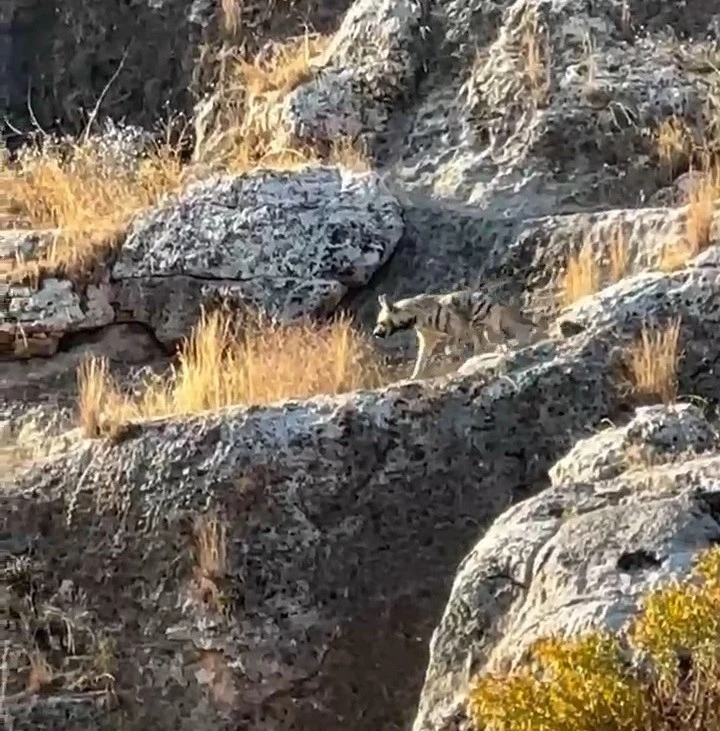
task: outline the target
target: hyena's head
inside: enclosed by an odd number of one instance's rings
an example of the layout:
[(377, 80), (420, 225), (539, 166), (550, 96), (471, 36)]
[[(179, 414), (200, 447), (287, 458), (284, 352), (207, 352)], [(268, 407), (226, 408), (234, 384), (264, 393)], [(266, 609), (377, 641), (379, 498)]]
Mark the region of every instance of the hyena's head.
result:
[(379, 338), (385, 338), (400, 330), (405, 330), (413, 327), (415, 320), (414, 316), (396, 304), (389, 302), (386, 295), (382, 294), (377, 297), (380, 308), (377, 316), (373, 336)]

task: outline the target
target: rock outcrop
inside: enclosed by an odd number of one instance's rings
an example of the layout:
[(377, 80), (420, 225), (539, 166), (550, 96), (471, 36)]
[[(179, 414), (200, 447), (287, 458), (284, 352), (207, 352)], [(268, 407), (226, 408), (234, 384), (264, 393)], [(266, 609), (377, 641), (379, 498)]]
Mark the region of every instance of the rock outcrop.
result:
[(201, 303), (216, 294), (258, 307), (285, 321), (301, 316), (329, 314), (349, 289), (362, 287), (390, 257), (404, 229), (400, 205), (374, 173), (358, 174), (327, 166), (291, 172), (263, 172), (203, 182), (189, 189), (179, 201), (167, 204), (134, 223), (111, 270), (118, 307), (136, 321), (147, 322), (161, 341), (173, 341), (187, 334), (198, 317)]
[[(218, 414), (138, 424), (115, 443), (83, 440), (20, 480), (21, 489), (5, 497), (6, 530), (17, 540), (32, 535), (39, 582), (51, 593), (67, 579), (83, 584), (85, 576), (107, 576), (83, 605), (90, 622), (139, 621), (138, 639), (124, 638), (124, 649), (133, 659), (117, 672), (117, 684), (130, 686), (149, 701), (138, 712), (144, 723), (249, 723), (255, 729), (345, 728), (351, 715), (354, 730), (410, 722), (422, 676), (424, 647), (448, 589), (449, 580), (466, 548), (492, 525), (454, 583), (446, 619), (436, 632), (417, 728), (442, 728), (437, 719), (455, 712), (457, 685), (467, 663), (467, 633), (487, 622), (470, 666), (480, 669), (485, 650), (508, 646), (500, 639), (504, 619), (518, 624), (513, 640), (556, 622), (574, 627), (606, 615), (602, 595), (561, 613), (566, 583), (570, 604), (591, 570), (577, 569), (617, 548), (617, 560), (592, 580), (609, 587), (625, 585), (616, 563), (644, 548), (658, 556), (690, 552), (710, 540), (713, 524), (684, 492), (665, 503), (653, 492), (637, 498), (642, 531), (627, 517), (627, 530), (612, 510), (638, 491), (628, 483), (619, 493), (596, 496), (596, 475), (609, 484), (634, 444), (646, 444), (661, 457), (665, 452), (709, 449), (716, 443), (714, 431), (695, 407), (644, 412), (611, 436), (595, 437), (558, 464), (579, 437), (591, 435), (607, 419), (622, 423), (634, 396), (619, 386), (617, 364), (644, 318), (661, 319), (672, 311), (683, 316), (680, 390), (708, 398), (719, 386), (715, 366), (720, 353), (714, 303), (720, 293), (714, 268), (690, 269), (657, 278), (643, 274), (616, 288), (617, 313), (605, 293), (570, 310), (582, 331), (499, 357), (470, 360), (457, 376), (380, 390), (254, 409), (229, 409)], [(193, 541), (181, 531), (185, 516), (212, 510), (227, 520), (227, 565), (216, 581), (227, 616), (211, 611), (193, 596), (193, 568), (189, 560), (173, 561)], [(165, 637), (175, 648), (172, 658), (156, 658), (141, 677), (132, 668), (148, 667), (140, 637)], [(509, 608), (485, 612), (486, 603), (464, 619), (463, 609), (471, 591)], [(538, 554), (552, 535), (563, 545), (533, 574)], [(537, 583), (538, 598), (519, 605), (517, 583)], [(215, 653), (216, 670), (198, 675), (197, 654)], [(92, 556), (72, 554), (79, 537), (92, 532)], [(171, 700), (181, 694), (196, 713), (181, 720)], [(549, 472), (556, 486), (502, 515), (515, 502), (542, 489)], [(510, 580), (474, 581), (486, 574), (514, 567)], [(576, 533), (566, 514), (592, 512)], [(593, 439), (603, 439), (603, 463), (591, 456)], [(630, 591), (620, 613), (629, 611), (644, 583)], [(557, 515), (540, 520), (548, 503), (561, 505)], [(559, 575), (563, 551), (577, 555)], [(380, 709), (375, 703), (381, 688), (388, 700)], [(105, 593), (113, 595), (112, 610), (103, 604)]]
[[(42, 369), (29, 360), (2, 369), (0, 437), (34, 453), (36, 463), (0, 479), (0, 600), (10, 673), (6, 704), (16, 728), (118, 728), (120, 713), (129, 728), (369, 731), (462, 729), (467, 680), (497, 663), (518, 663), (529, 642), (547, 632), (622, 625), (648, 588), (685, 572), (694, 553), (720, 539), (716, 473), (720, 444), (712, 416), (720, 380), (720, 217), (709, 212), (704, 250), (673, 272), (658, 272), (664, 251), (686, 238), (691, 211), (678, 194), (691, 157), (682, 149), (671, 163), (659, 154), (656, 137), (661, 124), (678, 114), (698, 140), (710, 121), (717, 88), (718, 23), (710, 3), (694, 0), (675, 5), (647, 0), (452, 0), (448, 2), (356, 0), (320, 62), (273, 112), (291, 138), (315, 145), (343, 135), (362, 137), (378, 170), (361, 173), (325, 166), (212, 178), (144, 213), (86, 282), (46, 276), (37, 284), (0, 284), (0, 357), (45, 357)], [(191, 330), (203, 304), (221, 297), (263, 307), (284, 320), (350, 308), (365, 327), (374, 319), (379, 291), (395, 297), (491, 282), (526, 308), (575, 324), (572, 331), (508, 353), (473, 358), (450, 376), (339, 396), (129, 424), (110, 439), (87, 440), (71, 428), (73, 389), (51, 404), (17, 407), (84, 352), (106, 352), (126, 362), (153, 360)], [(114, 0), (95, 19), (138, 40), (127, 58), (162, 60), (180, 41), (184, 52), (157, 77), (112, 86), (107, 105), (121, 104), (125, 93), (135, 111), (156, 109), (164, 89), (182, 106), (189, 56), (213, 11), (209, 3), (146, 2), (131, 23)], [(661, 326), (680, 317), (678, 386), (681, 397), (709, 404), (640, 408), (625, 372), (627, 349), (644, 325)], [(603, 272), (617, 237), (627, 260), (622, 279), (558, 312), (556, 285), (571, 250), (590, 244)], [(25, 650), (39, 646), (63, 672), (64, 685), (28, 699)], [(78, 60), (64, 83), (80, 84), (93, 101), (123, 55), (115, 40), (102, 59), (102, 74)], [(36, 256), (52, 233), (1, 233), (0, 259)], [(86, 0), (73, 0), (56, 24), (57, 54), (66, 58), (67, 26), (88, 11)], [(257, 7), (243, 6), (243, 31), (274, 25)], [(34, 0), (12, 1), (30, 19), (49, 12)], [(17, 107), (17, 83), (0, 82), (0, 95)], [(161, 24), (167, 39), (157, 48), (148, 42)], [(0, 45), (0, 70), (9, 65), (7, 38)]]
[(142, 215), (132, 226), (109, 271), (101, 274), (100, 281), (90, 285), (51, 277), (35, 285), (0, 284), (0, 354), (21, 357), (52, 355), (65, 335), (126, 321), (147, 325), (160, 342), (169, 346), (188, 334), (199, 317), (202, 306), (219, 298), (261, 308), (285, 322), (301, 316), (320, 316), (331, 313), (347, 291), (361, 287), (390, 258), (405, 226), (400, 205), (375, 173), (354, 173), (329, 166), (288, 172), (260, 172), (205, 181), (189, 189), (184, 195)]
[(688, 404), (642, 408), (625, 426), (608, 429), (580, 442), (550, 470), (551, 487), (502, 514), (460, 564), (447, 606), (431, 642), (430, 661), (413, 731), (441, 731), (463, 727), (464, 707), (469, 680), (484, 670), (515, 665), (534, 640), (556, 634), (572, 635), (593, 628), (621, 629), (638, 609), (641, 598), (662, 583), (686, 575), (697, 552), (720, 541), (720, 494), (715, 476), (720, 463), (718, 432), (698, 407)]
[[(258, 409), (231, 409), (219, 414), (142, 425), (118, 444), (84, 440), (20, 480), (19, 488), (4, 496), (3, 529), (16, 540), (32, 536), (35, 582), (51, 597), (67, 579), (85, 593), (85, 624), (106, 626), (136, 622), (134, 631), (122, 630), (123, 657), (116, 674), (118, 689), (129, 687), (144, 702), (132, 708), (133, 723), (174, 724), (186, 729), (226, 724), (261, 729), (347, 728), (369, 729), (411, 722), (424, 665), (425, 646), (455, 566), (472, 538), (521, 493), (533, 488), (557, 455), (572, 446), (567, 437), (618, 411), (600, 358), (567, 358), (523, 367), (508, 380), (497, 380), (492, 369), (448, 382), (398, 385), (385, 390)], [(193, 566), (187, 552), (193, 541), (182, 528), (185, 517), (211, 509), (227, 520), (227, 566), (216, 580), (228, 613), (227, 619), (193, 600)], [(212, 654), (227, 677), (225, 695), (215, 688), (215, 671), (197, 674)], [(75, 543), (91, 533), (93, 551), (77, 553)], [(168, 644), (168, 651), (147, 656), (147, 642)]]

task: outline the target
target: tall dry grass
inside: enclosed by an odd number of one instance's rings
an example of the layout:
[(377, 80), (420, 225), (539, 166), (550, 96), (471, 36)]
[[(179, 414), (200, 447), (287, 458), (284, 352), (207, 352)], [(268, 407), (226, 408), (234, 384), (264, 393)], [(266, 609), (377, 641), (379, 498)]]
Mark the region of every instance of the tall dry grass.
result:
[(685, 227), (685, 235), (678, 241), (666, 246), (663, 250), (659, 267), (661, 271), (669, 272), (679, 269), (709, 246), (711, 241), (715, 204), (720, 198), (720, 166), (708, 164), (702, 172), (702, 176), (692, 187), (689, 194), (687, 205), (687, 215)]
[(536, 107), (543, 107), (547, 102), (551, 84), (551, 69), (550, 44), (547, 30), (539, 24), (537, 15), (533, 12), (528, 12), (524, 20), (525, 27), (521, 37), (521, 58), (525, 79), (532, 101)]
[(693, 155), (696, 146), (694, 136), (687, 124), (681, 117), (673, 116), (662, 122), (654, 132), (655, 143), (660, 161), (667, 166), (671, 181), (680, 169), (686, 166)]
[[(54, 243), (40, 260), (32, 263), (18, 262), (11, 273), (22, 278), (49, 273), (83, 276), (118, 242), (134, 215), (156, 204), (163, 196), (181, 190), (186, 181), (218, 172), (243, 173), (257, 168), (292, 169), (326, 162), (364, 171), (370, 167), (367, 155), (355, 141), (339, 139), (324, 153), (286, 137), (277, 114), (283, 97), (314, 74), (313, 62), (331, 42), (328, 36), (307, 36), (276, 45), (271, 53), (250, 59), (232, 58), (220, 60), (215, 93), (197, 107), (192, 124), (195, 132), (195, 149), (189, 166), (181, 158), (181, 143), (164, 140), (133, 166), (116, 165), (90, 141), (80, 140), (68, 151), (49, 147), (40, 154), (25, 156), (13, 170), (2, 170), (1, 220), (3, 211), (29, 228), (55, 230)], [(230, 33), (239, 21), (240, 4), (227, 0), (221, 0), (224, 21)]]
[(560, 281), (559, 293), (561, 307), (567, 307), (585, 296), (596, 293), (605, 284), (618, 282), (628, 275), (631, 266), (628, 242), (620, 226), (616, 226), (608, 235), (606, 260), (608, 264), (603, 264), (602, 257), (596, 252), (591, 239), (586, 238), (579, 250), (571, 254), (567, 261), (564, 273)]
[(115, 165), (91, 143), (80, 143), (68, 153), (53, 147), (39, 154), (25, 156), (11, 175), (6, 176), (4, 194), (12, 211), (24, 220), (29, 227), (37, 229), (52, 229), (56, 231), (53, 243), (40, 260), (31, 265), (18, 262), (19, 273), (41, 273), (45, 270), (63, 274), (83, 274), (114, 244), (133, 216), (142, 210), (156, 204), (163, 196), (182, 187), (184, 173), (178, 151), (169, 144), (159, 144), (147, 155), (131, 166)]
[(627, 357), (627, 363), (631, 385), (634, 392), (642, 401), (660, 401), (666, 404), (672, 403), (677, 399), (678, 385), (678, 369), (682, 354), (679, 348), (679, 338), (682, 320), (678, 317), (661, 328), (643, 327), (638, 340), (630, 347)]
[(217, 515), (212, 513), (196, 516), (193, 527), (194, 543), (194, 554), (195, 562), (191, 586), (194, 594), (204, 603), (217, 612), (221, 612), (227, 600), (222, 591), (221, 584), (228, 572), (227, 543), (227, 526), (224, 520)]
[(237, 320), (219, 310), (202, 314), (198, 324), (180, 350), (177, 362), (168, 374), (148, 380), (137, 398), (124, 395), (110, 374), (106, 360), (92, 358), (79, 368), (79, 422), (87, 436), (113, 434), (127, 422), (162, 416), (193, 414), (235, 405), (259, 405), (295, 398), (301, 399), (320, 394), (333, 394), (381, 386), (385, 379), (383, 369), (369, 341), (353, 327), (349, 317), (339, 317), (328, 323), (317, 323), (307, 320), (282, 325), (263, 316), (252, 316), (240, 330)]

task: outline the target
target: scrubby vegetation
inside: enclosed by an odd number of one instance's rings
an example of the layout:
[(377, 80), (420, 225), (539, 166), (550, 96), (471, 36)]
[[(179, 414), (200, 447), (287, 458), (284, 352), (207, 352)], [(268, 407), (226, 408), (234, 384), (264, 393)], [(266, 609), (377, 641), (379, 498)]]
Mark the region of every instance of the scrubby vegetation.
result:
[(680, 240), (665, 248), (663, 252), (660, 267), (664, 271), (672, 271), (681, 267), (688, 261), (700, 253), (711, 244), (712, 225), (715, 203), (720, 197), (720, 169), (714, 166), (708, 166), (698, 175), (698, 179), (692, 186), (689, 195), (685, 236)]
[(237, 404), (250, 405), (266, 404), (288, 398), (305, 398), (318, 394), (336, 394), (359, 389), (377, 387), (383, 383), (383, 368), (369, 341), (354, 328), (349, 318), (340, 316), (328, 323), (317, 323), (308, 319), (288, 324), (280, 324), (263, 315), (252, 315), (242, 323), (219, 309), (203, 315), (191, 334), (181, 346), (176, 364), (168, 375), (148, 379), (140, 393), (133, 396), (123, 393), (111, 374), (106, 360), (94, 358), (84, 361), (78, 372), (80, 424), (87, 435), (113, 434), (127, 422), (162, 416), (198, 413)]
[(720, 728), (720, 667), (717, 662), (720, 636), (720, 549), (714, 547), (700, 556), (689, 579), (656, 590), (647, 597), (638, 616), (623, 633), (617, 635), (596, 631), (574, 638), (555, 637), (541, 640), (530, 649), (528, 662), (510, 673), (484, 675), (475, 680), (470, 691), (468, 709), (478, 731), (672, 731), (691, 728), (709, 731)]
[(10, 218), (18, 228), (53, 229), (54, 243), (36, 262), (17, 262), (11, 274), (17, 278), (38, 277), (46, 273), (59, 273), (71, 277), (84, 276), (120, 240), (132, 218), (166, 196), (180, 192), (187, 183), (218, 172), (244, 173), (256, 169), (288, 169), (328, 163), (359, 171), (370, 169), (366, 152), (359, 141), (339, 137), (329, 148), (322, 150), (288, 137), (280, 127), (275, 114), (280, 102), (290, 91), (313, 76), (313, 64), (330, 42), (329, 36), (309, 35), (277, 45), (271, 51), (249, 59), (243, 54), (227, 52), (217, 60), (215, 91), (196, 107), (193, 119), (184, 123), (179, 117), (165, 124), (159, 141), (132, 154), (116, 157), (89, 135), (59, 142), (44, 138), (38, 148), (22, 154), (13, 166), (5, 164), (2, 174), (4, 192), (0, 207), (0, 217)]

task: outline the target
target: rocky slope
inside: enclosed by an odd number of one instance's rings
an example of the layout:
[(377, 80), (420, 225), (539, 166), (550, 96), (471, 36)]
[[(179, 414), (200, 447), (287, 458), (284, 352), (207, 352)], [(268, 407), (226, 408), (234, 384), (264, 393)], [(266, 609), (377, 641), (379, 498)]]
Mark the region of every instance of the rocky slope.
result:
[[(38, 284), (0, 283), (1, 435), (29, 450), (41, 442), (43, 457), (2, 478), (2, 594), (10, 674), (6, 707), (17, 728), (116, 728), (122, 713), (128, 728), (407, 729), (442, 731), (462, 726), (464, 693), (470, 675), (519, 652), (539, 633), (623, 622), (648, 586), (685, 572), (693, 554), (719, 538), (713, 473), (719, 448), (714, 417), (718, 388), (720, 278), (717, 211), (710, 225), (708, 250), (673, 273), (657, 271), (664, 249), (685, 237), (689, 208), (675, 205), (681, 181), (657, 152), (654, 131), (675, 113), (705, 133), (717, 92), (718, 24), (710, 3), (688, 0), (681, 9), (651, 0), (454, 0), (445, 4), (358, 0), (344, 16), (319, 69), (275, 110), (287, 134), (316, 142), (359, 133), (368, 144), (376, 169), (361, 174), (328, 165), (283, 173), (265, 171), (204, 181), (134, 221), (122, 245), (85, 281), (48, 276)], [(621, 236), (627, 255), (627, 277), (559, 314), (580, 326), (572, 337), (554, 336), (521, 351), (473, 358), (451, 376), (341, 396), (138, 424), (116, 441), (86, 440), (73, 428), (73, 368), (84, 351), (105, 352), (131, 373), (139, 362), (155, 366), (194, 322), (201, 305), (220, 295), (263, 305), (286, 319), (350, 308), (364, 327), (372, 323), (379, 291), (397, 296), (493, 281), (526, 307), (555, 317), (556, 278), (573, 246), (587, 241), (603, 264), (611, 237)], [(636, 411), (637, 398), (622, 380), (625, 350), (645, 322), (662, 323), (682, 317), (679, 392), (707, 404), (706, 412), (687, 404)], [(208, 511), (220, 519), (225, 550), (211, 581), (195, 572), (193, 521)], [(26, 649), (44, 650), (65, 682), (39, 695), (28, 694)], [(32, 255), (47, 244), (49, 232), (0, 232), (0, 256)], [(410, 339), (396, 338), (389, 350), (414, 348)]]

